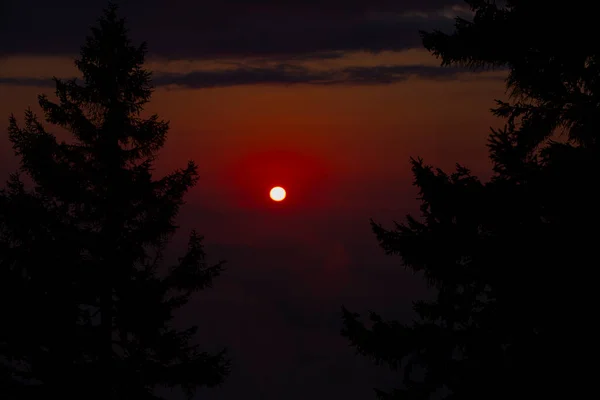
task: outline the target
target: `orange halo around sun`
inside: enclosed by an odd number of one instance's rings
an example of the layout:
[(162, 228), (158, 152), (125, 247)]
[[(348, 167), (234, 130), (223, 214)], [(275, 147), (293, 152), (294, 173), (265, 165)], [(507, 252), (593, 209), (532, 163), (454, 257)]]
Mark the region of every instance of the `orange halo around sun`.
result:
[(270, 190), (270, 194), (269, 194), (271, 199), (278, 202), (284, 200), (286, 196), (286, 190), (279, 186), (275, 187), (274, 187)]

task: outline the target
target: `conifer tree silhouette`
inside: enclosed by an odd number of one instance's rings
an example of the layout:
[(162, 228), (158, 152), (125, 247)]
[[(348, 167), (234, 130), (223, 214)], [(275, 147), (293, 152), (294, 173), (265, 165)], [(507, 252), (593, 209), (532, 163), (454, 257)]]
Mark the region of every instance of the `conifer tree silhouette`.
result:
[(441, 64), (476, 68), (507, 67), (510, 102), (499, 102), (493, 113), (506, 118), (506, 125), (490, 134), (489, 147), (494, 173), (490, 181), (483, 183), (460, 164), (451, 175), (425, 164), (420, 158), (411, 160), (414, 182), (420, 192), (422, 218), (410, 216), (390, 230), (372, 221), (373, 229), (385, 253), (400, 255), (405, 266), (422, 274), (438, 293), (434, 300), (414, 303), (419, 319), (410, 325), (387, 320), (372, 312), (369, 327), (355, 314), (343, 308), (343, 334), (360, 353), (403, 372), (402, 386), (390, 392), (376, 390), (380, 399), (481, 399), (581, 397), (593, 380), (583, 367), (595, 340), (592, 320), (594, 284), (589, 266), (599, 263), (595, 248), (600, 238), (596, 228), (600, 222), (600, 155), (598, 144), (600, 115), (599, 86), (599, 48), (593, 40), (592, 8), (584, 3), (565, 4), (536, 1), (496, 1), (475, 0), (467, 2), (475, 13), (472, 21), (457, 19), (454, 33), (422, 32), (425, 47), (443, 60)]
[(55, 79), (57, 103), (40, 94), (39, 101), (47, 122), (72, 133), (72, 140), (60, 142), (43, 125), (30, 109), (26, 111), (24, 126), (19, 126), (15, 117), (10, 116), (9, 133), (16, 155), (21, 159), (20, 171), (12, 176), (0, 194), (0, 307), (2, 322), (0, 330), (0, 397), (8, 399), (56, 398), (117, 399), (157, 399), (154, 388), (161, 386), (181, 388), (191, 397), (197, 387), (220, 385), (229, 372), (229, 361), (224, 350), (214, 354), (203, 352), (194, 342), (195, 325), (181, 331), (172, 325), (173, 313), (187, 303), (192, 293), (207, 288), (223, 269), (223, 264), (209, 265), (205, 259), (201, 235), (191, 232), (187, 253), (174, 266), (163, 269), (163, 251), (177, 228), (174, 222), (186, 192), (197, 182), (197, 169), (194, 163), (158, 179), (153, 178), (153, 163), (164, 142), (170, 125), (155, 115), (145, 119), (139, 114), (152, 95), (151, 74), (143, 68), (147, 45), (131, 45), (124, 19), (118, 17), (116, 5), (110, 4), (87, 39), (75, 64), (83, 75), (83, 81)]

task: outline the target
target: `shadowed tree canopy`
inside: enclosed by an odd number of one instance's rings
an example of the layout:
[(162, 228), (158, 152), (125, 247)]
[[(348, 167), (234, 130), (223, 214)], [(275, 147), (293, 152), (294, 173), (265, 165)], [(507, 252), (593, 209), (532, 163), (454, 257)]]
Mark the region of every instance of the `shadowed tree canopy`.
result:
[(457, 17), (454, 32), (449, 35), (440, 31), (421, 32), (424, 46), (442, 61), (445, 66), (464, 66), (474, 69), (505, 67), (509, 69), (507, 84), (513, 101), (509, 103), (499, 101), (494, 113), (508, 118), (510, 122), (520, 120), (518, 139), (525, 149), (536, 146), (558, 129), (566, 133), (569, 139), (581, 144), (597, 144), (600, 118), (596, 101), (600, 84), (600, 44), (597, 40), (595, 7), (592, 3), (578, 0), (569, 3), (538, 0), (512, 0), (506, 1), (468, 0), (474, 15), (472, 21)]
[(372, 312), (369, 325), (360, 321), (359, 315), (343, 309), (344, 327), (342, 332), (358, 352), (402, 372), (402, 386), (391, 391), (376, 390), (380, 399), (482, 399), (580, 397), (593, 382), (585, 364), (593, 344), (593, 265), (598, 264), (600, 157), (598, 150), (599, 94), (598, 43), (592, 39), (591, 3), (556, 4), (539, 1), (468, 1), (475, 13), (472, 21), (457, 19), (454, 33), (421, 33), (426, 48), (442, 59), (442, 65), (462, 65), (472, 68), (507, 67), (510, 102), (500, 102), (493, 112), (507, 119), (506, 127), (491, 130), (489, 147), (494, 173), (490, 181), (483, 183), (460, 164), (452, 174), (425, 164), (421, 159), (412, 160), (413, 179), (420, 192), (421, 218), (410, 216), (390, 230), (372, 221), (373, 230), (386, 254), (400, 255), (405, 266), (423, 275), (436, 291), (433, 301), (417, 301), (413, 306), (419, 318), (410, 325), (387, 320)]
[(212, 266), (206, 262), (201, 236), (195, 232), (190, 234), (188, 250), (174, 266), (165, 265), (163, 251), (177, 228), (174, 222), (186, 192), (197, 182), (197, 169), (194, 163), (160, 178), (153, 178), (153, 163), (166, 138), (169, 125), (155, 114), (143, 119), (141, 112), (153, 93), (149, 73), (143, 67), (146, 45), (134, 46), (130, 42), (124, 20), (117, 16), (117, 6), (110, 5), (91, 32), (75, 62), (84, 80), (56, 80), (56, 102), (43, 94), (38, 97), (47, 122), (70, 132), (70, 140), (60, 141), (27, 109), (22, 127), (12, 115), (9, 124), (10, 141), (22, 164), (0, 193), (0, 309), (2, 320), (0, 332), (0, 391), (2, 399), (61, 398), (112, 399), (157, 399), (155, 387), (180, 387), (191, 397), (197, 387), (219, 385), (230, 370), (224, 351), (213, 354), (202, 351), (194, 338), (197, 327), (178, 329), (173, 324), (173, 312), (186, 304), (194, 292), (209, 287), (222, 270), (222, 262)]

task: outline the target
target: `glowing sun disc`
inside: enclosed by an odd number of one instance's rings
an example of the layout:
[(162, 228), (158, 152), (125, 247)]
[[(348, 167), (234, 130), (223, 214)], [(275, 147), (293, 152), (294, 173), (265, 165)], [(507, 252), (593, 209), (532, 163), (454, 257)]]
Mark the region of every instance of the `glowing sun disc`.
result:
[(273, 187), (270, 192), (270, 198), (275, 201), (282, 201), (286, 196), (286, 190), (279, 186), (275, 187)]

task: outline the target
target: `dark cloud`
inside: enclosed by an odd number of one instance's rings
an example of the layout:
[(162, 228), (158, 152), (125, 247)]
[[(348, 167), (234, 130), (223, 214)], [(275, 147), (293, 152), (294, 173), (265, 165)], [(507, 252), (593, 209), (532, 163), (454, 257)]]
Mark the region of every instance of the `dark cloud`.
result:
[(0, 85), (30, 86), (37, 87), (55, 87), (55, 85), (51, 78), (33, 78), (25, 77), (21, 78), (21, 77), (17, 78), (11, 77), (0, 77)]
[[(321, 85), (373, 85), (390, 84), (404, 81), (412, 77), (431, 80), (446, 80), (457, 79), (460, 75), (469, 71), (459, 68), (416, 65), (390, 65), (366, 67), (348, 67), (335, 70), (316, 70), (293, 64), (280, 64), (270, 67), (240, 66), (234, 69), (210, 70), (195, 71), (183, 74), (158, 74), (153, 80), (154, 86), (176, 86), (195, 89), (265, 84), (278, 85), (296, 85), (300, 84)], [(0, 78), (0, 84), (46, 87), (53, 87), (55, 83), (49, 78)], [(494, 79), (504, 79), (495, 76)]]
[(258, 84), (281, 84), (285, 85), (302, 84), (325, 85), (366, 85), (389, 84), (404, 81), (412, 77), (428, 79), (456, 79), (459, 74), (467, 72), (463, 69), (415, 65), (393, 65), (366, 67), (349, 67), (336, 70), (319, 71), (299, 66), (287, 64), (281, 64), (274, 67), (243, 67), (229, 70), (197, 71), (186, 74), (167, 74), (156, 77), (154, 81), (156, 85), (176, 85), (191, 88), (203, 88)]
[[(122, 12), (127, 17), (135, 41), (147, 40), (152, 53), (171, 58), (216, 58), (264, 55), (269, 56), (305, 54), (318, 52), (399, 50), (420, 46), (417, 30), (451, 26), (452, 20), (443, 17), (427, 18), (401, 15), (410, 11), (431, 11), (462, 2), (458, 0), (401, 1), (397, 0), (309, 0), (279, 1), (271, 0), (245, 1), (239, 0), (211, 1), (173, 0), (169, 2), (160, 1), (122, 0)], [(0, 37), (9, 38), (0, 42), (0, 55), (15, 54), (73, 54), (77, 51), (90, 26), (100, 14), (106, 2), (102, 0), (63, 0), (51, 2), (44, 0), (6, 0), (4, 5), (3, 20), (0, 24)]]

